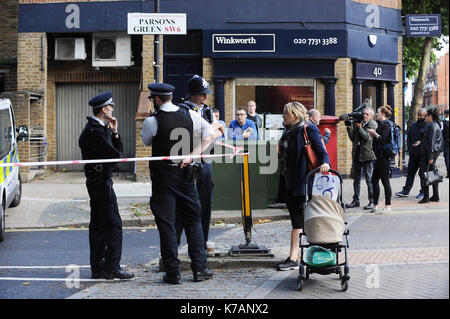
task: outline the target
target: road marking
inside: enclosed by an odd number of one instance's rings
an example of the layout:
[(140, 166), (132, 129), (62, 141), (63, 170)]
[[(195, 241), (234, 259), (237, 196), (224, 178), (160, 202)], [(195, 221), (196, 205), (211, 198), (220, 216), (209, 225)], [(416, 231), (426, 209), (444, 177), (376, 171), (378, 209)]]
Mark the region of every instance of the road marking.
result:
[(275, 289), (278, 285), (290, 275), (293, 273), (290, 271), (280, 271), (278, 272), (272, 276), (266, 281), (261, 285), (255, 289), (249, 294), (244, 298), (249, 299), (262, 299), (264, 298), (271, 293), (271, 291)]
[(22, 196), (22, 200), (37, 201), (42, 201), (59, 202), (86, 202), (90, 200), (88, 199), (59, 199), (41, 198), (23, 197)]
[[(0, 269), (56, 269), (65, 268), (63, 269), (69, 268), (71, 269), (76, 267), (77, 268), (89, 268), (92, 266), (88, 265), (77, 265), (71, 264), (73, 265), (66, 265), (46, 266), (0, 266)], [(125, 268), (125, 265), (120, 265), (120, 267)]]
[(106, 282), (121, 281), (125, 281), (134, 280), (137, 278), (135, 277), (131, 279), (117, 279), (119, 278), (111, 279), (84, 279), (64, 278), (31, 278), (11, 277), (0, 277), (0, 280), (7, 281), (61, 281), (68, 282), (66, 281), (74, 282), (72, 281), (89, 282)]

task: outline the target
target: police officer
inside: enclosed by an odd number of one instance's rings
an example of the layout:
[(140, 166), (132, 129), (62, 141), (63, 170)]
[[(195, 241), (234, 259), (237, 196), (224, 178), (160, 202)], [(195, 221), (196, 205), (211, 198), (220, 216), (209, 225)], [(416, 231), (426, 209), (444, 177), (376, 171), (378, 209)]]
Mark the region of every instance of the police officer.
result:
[[(197, 75), (194, 75), (188, 82), (188, 100), (182, 106), (186, 106), (190, 109), (199, 113), (208, 123), (212, 125), (213, 129), (221, 131), (221, 135), (225, 133), (225, 128), (216, 119), (212, 110), (212, 108), (205, 104), (207, 98), (207, 94), (211, 94), (212, 92), (209, 88), (209, 84), (204, 78)], [(212, 166), (210, 161), (206, 160), (202, 160), (200, 176), (197, 180), (197, 186), (201, 207), (202, 226), (204, 239), (204, 246), (205, 250), (209, 235), (209, 229), (211, 217), (211, 211), (213, 191), (212, 172)], [(178, 226), (178, 240), (180, 241), (182, 230)]]
[[(170, 284), (181, 284), (176, 225), (178, 218), (185, 230), (188, 243), (188, 251), (191, 261), (194, 281), (201, 281), (213, 278), (213, 272), (206, 268), (206, 255), (203, 242), (203, 234), (201, 225), (200, 204), (196, 188), (192, 162), (192, 159), (186, 159), (179, 163), (172, 161), (150, 161), (149, 165), (152, 182), (152, 195), (150, 203), (160, 235), (161, 255), (164, 272), (163, 281)], [(142, 139), (145, 145), (152, 145), (152, 156), (182, 155), (199, 154), (215, 140), (216, 136), (211, 126), (195, 112), (172, 104), (172, 94), (175, 89), (172, 85), (161, 83), (153, 83), (148, 85), (150, 92), (149, 98), (153, 100), (156, 111), (144, 121), (142, 131)], [(200, 144), (194, 147), (194, 133), (202, 136)]]
[[(120, 263), (122, 248), (122, 223), (119, 211), (111, 177), (114, 164), (104, 163), (100, 164), (85, 164), (84, 169), (87, 189), (90, 197), (91, 217), (89, 227), (90, 261), (93, 280), (102, 278), (109, 279), (117, 278), (122, 279), (132, 279), (134, 275), (125, 271), (120, 268)], [(79, 141), (83, 160), (115, 158), (120, 158), (123, 150), (123, 145), (118, 132), (118, 123), (116, 118), (112, 116), (114, 103), (111, 92), (105, 92), (96, 96), (89, 101), (89, 105), (93, 108), (93, 116), (87, 117), (87, 123), (80, 136)]]

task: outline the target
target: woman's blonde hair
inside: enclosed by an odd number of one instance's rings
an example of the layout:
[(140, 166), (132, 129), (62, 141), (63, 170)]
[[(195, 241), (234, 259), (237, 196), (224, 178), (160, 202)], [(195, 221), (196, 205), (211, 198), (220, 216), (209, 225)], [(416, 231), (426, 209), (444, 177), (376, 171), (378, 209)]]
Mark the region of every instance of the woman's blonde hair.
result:
[(283, 112), (293, 116), (297, 118), (301, 121), (306, 121), (309, 119), (309, 115), (307, 113), (307, 109), (299, 102), (289, 102), (291, 103), (287, 103), (284, 107)]

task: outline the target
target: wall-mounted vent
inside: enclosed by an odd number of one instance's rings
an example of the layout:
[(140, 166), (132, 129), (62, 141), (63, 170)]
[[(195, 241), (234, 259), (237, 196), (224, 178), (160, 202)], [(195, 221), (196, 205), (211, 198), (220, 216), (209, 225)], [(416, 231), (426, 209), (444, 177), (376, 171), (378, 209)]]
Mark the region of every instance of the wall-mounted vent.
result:
[(86, 55), (85, 44), (84, 38), (56, 38), (55, 41), (55, 60), (82, 60), (86, 59)]

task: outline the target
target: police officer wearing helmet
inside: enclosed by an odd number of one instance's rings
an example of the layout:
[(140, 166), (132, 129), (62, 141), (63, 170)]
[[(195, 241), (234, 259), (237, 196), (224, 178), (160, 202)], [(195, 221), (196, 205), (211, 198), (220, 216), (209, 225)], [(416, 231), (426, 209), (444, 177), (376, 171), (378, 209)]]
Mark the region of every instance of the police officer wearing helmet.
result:
[[(209, 84), (204, 78), (197, 75), (194, 75), (188, 82), (188, 100), (182, 106), (186, 106), (190, 109), (199, 113), (216, 131), (219, 130), (224, 135), (225, 129), (216, 119), (212, 110), (212, 108), (205, 104), (207, 98), (207, 94), (211, 94), (212, 92), (209, 88)], [(211, 219), (211, 211), (213, 191), (212, 172), (212, 166), (210, 161), (206, 160), (202, 160), (200, 177), (197, 180), (197, 185), (201, 206), (202, 225), (204, 238), (204, 247), (206, 251), (206, 242), (208, 241), (210, 221)], [(178, 227), (178, 240), (180, 241), (182, 230), (182, 228)], [(212, 153), (211, 149), (208, 153)]]
[[(119, 211), (111, 177), (114, 165), (113, 163), (85, 164), (84, 171), (87, 178), (86, 184), (90, 199), (91, 216), (89, 227), (90, 261), (93, 280), (102, 278), (109, 279), (132, 279), (134, 275), (125, 271), (120, 268), (120, 263), (122, 248), (122, 222)], [(123, 150), (123, 145), (118, 132), (118, 123), (116, 118), (112, 116), (114, 103), (111, 92), (105, 92), (96, 96), (89, 101), (89, 105), (93, 108), (93, 116), (87, 117), (87, 123), (79, 138), (79, 146), (81, 150), (83, 160), (99, 159), (120, 158)]]
[[(181, 163), (173, 161), (150, 161), (149, 165), (152, 182), (152, 195), (150, 203), (160, 235), (161, 255), (163, 266), (166, 272), (163, 277), (164, 282), (171, 284), (180, 284), (181, 280), (176, 227), (177, 220), (185, 228), (188, 244), (188, 251), (191, 261), (191, 266), (195, 281), (207, 280), (213, 278), (213, 272), (206, 268), (206, 255), (203, 242), (203, 234), (201, 225), (200, 204), (195, 183), (195, 174), (192, 163), (192, 159), (184, 159)], [(215, 140), (216, 135), (211, 126), (195, 112), (172, 104), (172, 93), (175, 89), (172, 85), (161, 83), (153, 83), (148, 85), (150, 92), (149, 98), (153, 100), (154, 106), (156, 111), (144, 121), (142, 131), (142, 139), (145, 145), (152, 145), (152, 156), (158, 156), (199, 154)], [(194, 146), (194, 134), (202, 136), (202, 140)]]

